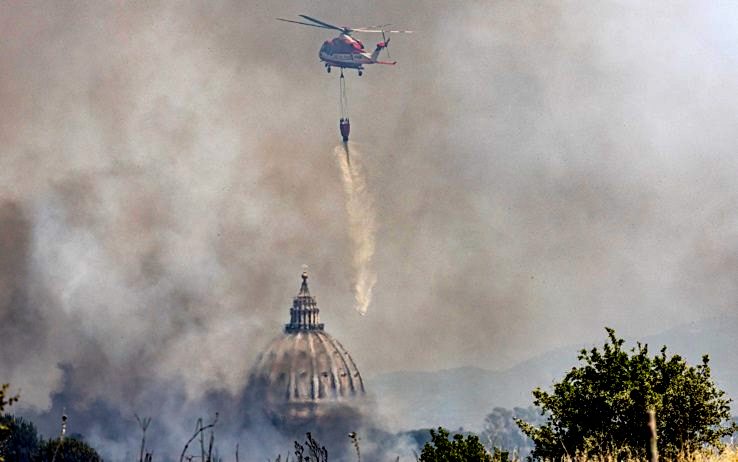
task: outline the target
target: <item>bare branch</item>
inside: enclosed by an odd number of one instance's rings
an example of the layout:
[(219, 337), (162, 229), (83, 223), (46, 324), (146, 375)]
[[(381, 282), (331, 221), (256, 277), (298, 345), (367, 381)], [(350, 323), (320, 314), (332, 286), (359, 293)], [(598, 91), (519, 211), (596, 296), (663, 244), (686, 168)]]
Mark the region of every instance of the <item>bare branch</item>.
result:
[(142, 430), (142, 435), (140, 451), (139, 462), (144, 462), (146, 434), (147, 429), (150, 424), (152, 419), (150, 417), (140, 418), (136, 413), (134, 415), (139, 425)]
[(204, 431), (215, 426), (218, 420), (218, 413), (216, 412), (214, 420), (209, 424), (205, 426), (202, 426), (202, 419), (198, 419), (199, 421), (199, 425), (197, 425), (195, 433), (192, 436), (187, 442), (184, 447), (180, 457), (180, 462), (183, 462), (187, 450), (191, 442), (194, 440)]

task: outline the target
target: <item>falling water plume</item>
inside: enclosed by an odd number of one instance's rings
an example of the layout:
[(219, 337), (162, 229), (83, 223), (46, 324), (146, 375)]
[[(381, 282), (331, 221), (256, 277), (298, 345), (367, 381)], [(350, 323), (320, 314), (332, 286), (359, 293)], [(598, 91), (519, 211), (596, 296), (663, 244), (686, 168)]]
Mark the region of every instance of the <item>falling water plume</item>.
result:
[(348, 143), (343, 143), (334, 149), (334, 153), (340, 168), (346, 199), (346, 207), (348, 218), (348, 227), (352, 245), (352, 261), (354, 273), (354, 294), (357, 310), (360, 314), (365, 315), (371, 302), (372, 291), (377, 279), (376, 274), (371, 265), (371, 261), (375, 250), (376, 221), (373, 201), (366, 187), (366, 182), (361, 163), (361, 156), (352, 143), (350, 152)]

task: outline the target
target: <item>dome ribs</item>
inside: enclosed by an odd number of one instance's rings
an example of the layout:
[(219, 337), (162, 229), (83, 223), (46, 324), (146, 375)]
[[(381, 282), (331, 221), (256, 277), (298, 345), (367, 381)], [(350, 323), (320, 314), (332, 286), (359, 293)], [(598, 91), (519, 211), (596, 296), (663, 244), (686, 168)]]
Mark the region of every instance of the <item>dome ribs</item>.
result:
[(361, 407), (366, 393), (363, 381), (355, 362), (343, 345), (324, 330), (324, 325), (320, 322), (317, 304), (308, 287), (307, 274), (303, 272), (301, 287), (291, 306), (289, 323), (284, 326), (284, 332), (270, 343), (265, 351), (259, 355), (254, 367), (250, 373), (246, 393), (260, 403), (264, 412), (278, 421), (300, 421), (307, 418), (324, 417), (340, 409)]

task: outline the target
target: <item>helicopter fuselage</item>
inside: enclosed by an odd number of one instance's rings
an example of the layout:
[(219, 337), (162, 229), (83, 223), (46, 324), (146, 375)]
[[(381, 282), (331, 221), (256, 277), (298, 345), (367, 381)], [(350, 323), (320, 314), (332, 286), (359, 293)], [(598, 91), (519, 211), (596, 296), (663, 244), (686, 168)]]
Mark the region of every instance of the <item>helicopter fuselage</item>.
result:
[(332, 66), (343, 68), (349, 68), (362, 70), (364, 64), (372, 64), (376, 63), (376, 59), (369, 53), (365, 50), (362, 42), (347, 34), (342, 34), (337, 37), (324, 42), (319, 51), (319, 57), (325, 64), (328, 69)]

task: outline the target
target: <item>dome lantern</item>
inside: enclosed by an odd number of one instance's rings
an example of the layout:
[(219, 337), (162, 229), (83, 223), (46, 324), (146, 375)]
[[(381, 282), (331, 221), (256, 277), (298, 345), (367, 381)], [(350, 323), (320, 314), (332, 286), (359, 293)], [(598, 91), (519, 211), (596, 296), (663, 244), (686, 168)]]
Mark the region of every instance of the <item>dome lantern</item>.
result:
[(293, 298), (293, 304), (290, 310), (290, 322), (285, 325), (285, 332), (289, 333), (307, 330), (324, 330), (324, 324), (320, 323), (319, 312), (315, 298), (310, 294), (307, 282), (308, 278), (307, 272), (302, 272), (302, 284), (298, 295)]

